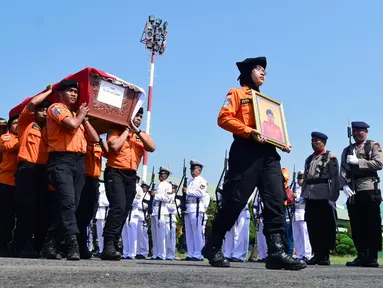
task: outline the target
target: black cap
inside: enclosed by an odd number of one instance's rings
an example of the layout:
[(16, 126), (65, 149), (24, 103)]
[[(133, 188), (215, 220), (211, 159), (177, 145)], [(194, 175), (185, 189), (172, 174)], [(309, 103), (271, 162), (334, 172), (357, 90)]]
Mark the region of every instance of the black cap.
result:
[(273, 113), (271, 109), (267, 109), (266, 111), (266, 115), (267, 114), (273, 115)]
[(144, 112), (143, 107), (140, 107), (140, 108), (137, 113), (138, 114), (143, 114)]
[(8, 126), (9, 128), (14, 120), (19, 118), (19, 114), (14, 114), (16, 115), (11, 116), (8, 121)]
[(311, 133), (311, 137), (315, 137), (326, 141), (328, 138), (329, 137), (325, 134), (320, 132), (318, 132), (315, 131)]
[(351, 123), (352, 128), (367, 129), (371, 127), (366, 123), (362, 121), (355, 121)]
[(0, 126), (7, 126), (7, 122), (4, 118), (0, 118)]
[(63, 80), (58, 84), (57, 89), (59, 91), (63, 91), (69, 88), (78, 88), (78, 82), (74, 80), (68, 79), (67, 80)]
[(266, 57), (262, 56), (261, 57), (251, 58), (246, 58), (244, 61), (240, 62), (236, 62), (236, 64), (240, 72), (240, 75), (237, 80), (239, 80), (241, 75), (248, 74), (258, 65), (266, 69), (267, 63)]

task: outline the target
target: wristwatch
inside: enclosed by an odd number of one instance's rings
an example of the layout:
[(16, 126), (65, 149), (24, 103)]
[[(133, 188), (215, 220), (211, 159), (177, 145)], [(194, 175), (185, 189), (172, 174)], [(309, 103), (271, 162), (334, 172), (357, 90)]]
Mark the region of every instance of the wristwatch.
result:
[(135, 134), (139, 135), (142, 131), (140, 128), (139, 131)]
[(85, 122), (89, 120), (89, 117), (85, 116), (83, 120)]

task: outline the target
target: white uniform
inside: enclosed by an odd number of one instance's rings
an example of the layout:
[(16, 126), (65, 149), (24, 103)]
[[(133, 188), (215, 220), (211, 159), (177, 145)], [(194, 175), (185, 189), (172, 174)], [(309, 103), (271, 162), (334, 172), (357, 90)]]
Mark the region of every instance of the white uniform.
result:
[[(247, 204), (243, 209), (240, 214), (237, 220), (231, 229), (231, 230), (226, 233), (225, 238), (223, 245), (223, 253), (225, 258), (230, 259), (238, 259), (244, 262), (246, 259), (249, 248), (250, 219), (250, 214), (248, 205), (252, 199), (252, 197), (250, 197)], [(218, 194), (219, 199), (220, 194)]]
[(168, 193), (172, 193), (172, 185), (166, 180), (159, 183), (155, 191), (155, 195), (153, 201), (153, 209), (151, 217), (152, 240), (153, 246), (153, 258), (156, 258), (164, 260), (166, 259), (166, 217), (169, 213), (167, 205), (171, 202), (171, 198)]
[(122, 258), (129, 259), (134, 259), (136, 255), (137, 245), (137, 235), (139, 215), (139, 210), (144, 193), (142, 189), (139, 184), (136, 184), (136, 195), (133, 201), (131, 210), (127, 218), (123, 227), (122, 231), (123, 253)]
[(296, 257), (299, 259), (308, 258), (306, 259), (311, 259), (312, 253), (311, 245), (309, 239), (307, 225), (304, 219), (305, 211), (305, 203), (304, 198), (300, 197), (301, 193), (301, 187), (297, 186), (295, 193), (297, 194), (297, 198), (295, 200), (295, 211), (292, 220), (292, 224), (294, 240), (296, 251)]
[(167, 205), (167, 206), (169, 213), (168, 215), (165, 215), (166, 223), (166, 259), (169, 260), (174, 260), (176, 253), (176, 229), (177, 219), (176, 217), (177, 213), (175, 200), (175, 193), (171, 193), (167, 195), (169, 195), (170, 201)]
[[(254, 200), (253, 209), (253, 211), (256, 218), (258, 214), (259, 216), (259, 221), (258, 225), (259, 228), (257, 232), (257, 241), (258, 255), (258, 259), (265, 259), (267, 256), (267, 245), (265, 236), (263, 233), (263, 216), (262, 218), (263, 202), (261, 201), (258, 206), (258, 201), (259, 191), (258, 191)], [(257, 211), (258, 207), (259, 209), (258, 213), (257, 215)]]
[(103, 230), (105, 225), (105, 221), (107, 216), (109, 205), (109, 203), (106, 195), (105, 188), (103, 183), (100, 183), (99, 191), (100, 191), (98, 202), (98, 208), (95, 217), (96, 221), (97, 239), (98, 239), (99, 253), (102, 253), (104, 245)]
[(137, 248), (136, 255), (141, 255), (145, 257), (145, 258), (148, 256), (149, 252), (149, 243), (148, 232), (148, 228), (145, 222), (145, 219), (144, 208), (147, 212), (148, 204), (142, 201), (145, 199), (146, 200), (150, 200), (150, 196), (149, 192), (143, 195), (145, 195), (146, 196), (140, 198), (140, 203), (138, 209), (138, 215), (137, 236)]
[[(205, 259), (204, 258), (201, 253), (203, 246), (202, 228), (203, 224), (203, 215), (205, 212), (205, 207), (203, 203), (203, 198), (207, 192), (207, 182), (201, 175), (196, 177), (188, 180), (186, 200), (185, 223), (185, 228), (187, 249), (189, 258), (195, 258), (201, 260)], [(197, 216), (197, 206), (199, 211)]]
[(207, 192), (203, 198), (203, 203), (205, 207), (205, 213), (203, 214), (202, 237), (202, 247), (206, 246), (205, 245), (205, 234), (206, 226), (208, 218), (208, 214), (207, 216), (206, 212), (209, 206), (211, 198), (210, 197), (209, 193)]

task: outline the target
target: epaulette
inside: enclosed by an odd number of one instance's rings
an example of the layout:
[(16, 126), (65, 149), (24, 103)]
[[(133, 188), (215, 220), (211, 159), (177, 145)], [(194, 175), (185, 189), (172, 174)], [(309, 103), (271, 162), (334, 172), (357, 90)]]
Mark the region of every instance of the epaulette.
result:
[(329, 158), (332, 159), (336, 159), (337, 158), (335, 154), (331, 152), (329, 152)]
[(39, 125), (35, 123), (32, 124), (32, 129), (37, 129), (35, 130), (41, 131), (41, 129)]

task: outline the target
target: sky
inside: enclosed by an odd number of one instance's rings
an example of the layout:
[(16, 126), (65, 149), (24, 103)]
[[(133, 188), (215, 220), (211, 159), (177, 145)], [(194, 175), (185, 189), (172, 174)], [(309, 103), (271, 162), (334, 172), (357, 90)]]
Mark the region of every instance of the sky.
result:
[[(381, 123), (382, 92), (383, 40), (381, 36), (383, 1), (349, 1), (345, 0), (299, 1), (225, 1), (212, 0), (178, 1), (58, 1), (37, 0), (32, 2), (8, 1), (1, 4), (0, 31), (0, 75), (1, 95), (0, 116), (7, 118), (9, 110), (26, 98), (43, 90), (46, 86), (86, 67), (91, 67), (111, 73), (148, 91), (150, 62), (150, 54), (139, 41), (149, 14), (169, 22), (166, 53), (156, 58), (151, 127), (150, 132), (157, 146), (156, 152), (149, 154), (149, 173), (154, 165), (157, 172), (160, 165), (168, 166), (177, 178), (181, 178), (183, 160), (196, 159), (205, 165), (203, 175), (211, 185), (216, 185), (223, 167), (225, 150), (230, 148), (233, 135), (217, 126), (217, 117), (229, 89), (240, 85), (236, 80), (239, 74), (235, 63), (249, 57), (266, 56), (268, 60), (267, 76), (261, 92), (283, 103), (289, 139), (293, 147), (290, 155), (280, 151), (282, 167), (303, 169), (304, 161), (312, 152), (310, 135), (313, 130), (328, 134), (327, 148), (339, 157), (344, 147), (348, 145), (347, 121), (364, 121), (371, 125), (369, 139), (382, 142)], [(342, 195), (339, 204), (345, 203)]]

